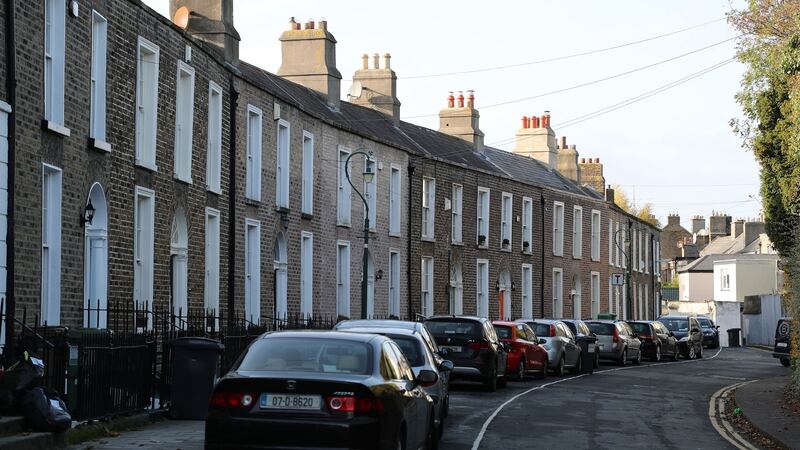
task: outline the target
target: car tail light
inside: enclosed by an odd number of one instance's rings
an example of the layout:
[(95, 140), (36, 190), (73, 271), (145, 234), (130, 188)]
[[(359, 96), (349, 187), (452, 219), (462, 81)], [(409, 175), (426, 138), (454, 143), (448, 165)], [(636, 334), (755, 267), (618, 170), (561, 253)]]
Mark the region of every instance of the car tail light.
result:
[(618, 343), (620, 342), (620, 338), (618, 329), (615, 326), (614, 328), (613, 341), (614, 343)]
[(367, 397), (339, 396), (328, 396), (326, 399), (326, 403), (331, 411), (358, 413), (379, 413), (383, 411), (383, 406), (381, 402), (375, 398)]
[(549, 327), (549, 337), (551, 337), (556, 336), (555, 325), (551, 324)]
[(210, 399), (210, 405), (214, 407), (227, 409), (240, 408), (246, 408), (251, 406), (254, 402), (254, 396), (248, 393), (230, 392), (214, 392)]
[(474, 341), (469, 343), (469, 348), (477, 351), (483, 349), (487, 349), (490, 347), (489, 346), (488, 342), (482, 341)]

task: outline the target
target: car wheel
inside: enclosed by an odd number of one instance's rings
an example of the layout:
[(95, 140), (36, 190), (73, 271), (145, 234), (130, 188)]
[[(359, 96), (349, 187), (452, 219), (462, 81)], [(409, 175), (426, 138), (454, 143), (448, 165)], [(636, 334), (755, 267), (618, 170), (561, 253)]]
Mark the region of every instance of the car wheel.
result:
[(565, 357), (562, 355), (559, 360), (559, 362), (555, 369), (554, 374), (559, 377), (561, 377), (565, 375)]
[(403, 425), (400, 429), (397, 435), (395, 446), (396, 450), (404, 450), (406, 449), (406, 445), (405, 426)]
[(660, 362), (661, 360), (661, 346), (659, 345), (656, 346), (655, 355), (653, 359), (656, 362)]
[(575, 367), (573, 369), (573, 373), (579, 374), (582, 373), (583, 369), (582, 357), (582, 353), (579, 353)]
[(620, 359), (617, 361), (619, 365), (624, 366), (628, 363), (627, 349), (624, 349)]
[(703, 357), (703, 349), (701, 345), (699, 352), (697, 353), (697, 357), (698, 359), (702, 359)]
[(498, 379), (497, 384), (499, 387), (503, 388), (507, 387), (508, 375), (504, 375)]
[(445, 403), (442, 410), (442, 418), (446, 418), (449, 414), (449, 391), (445, 399)]
[(689, 360), (694, 360), (696, 357), (696, 351), (694, 345), (690, 345), (687, 356)]
[(497, 371), (496, 367), (492, 369), (492, 373), (488, 379), (484, 380), (484, 387), (486, 391), (491, 392), (495, 392), (497, 389)]
[(672, 361), (678, 361), (680, 356), (680, 350), (678, 346), (676, 344), (675, 346), (671, 357)]
[(515, 376), (515, 380), (520, 381), (524, 381), (525, 371), (526, 365), (525, 367), (526, 362), (524, 358), (521, 358), (516, 371)]
[(783, 366), (788, 367), (790, 366), (790, 359), (785, 357), (781, 357), (783, 358), (780, 358), (780, 361)]
[(597, 369), (600, 367), (600, 362), (599, 351), (595, 350), (594, 368)]
[(641, 348), (637, 351), (637, 355), (636, 359), (634, 359), (633, 363), (636, 365), (640, 365), (642, 360), (642, 355)]
[(429, 427), (427, 435), (425, 448), (428, 450), (437, 450), (439, 445), (439, 432), (435, 425), (435, 421), (432, 419), (429, 424)]
[(546, 360), (545, 358), (543, 367), (541, 371), (536, 375), (536, 379), (547, 379), (549, 363), (547, 359)]

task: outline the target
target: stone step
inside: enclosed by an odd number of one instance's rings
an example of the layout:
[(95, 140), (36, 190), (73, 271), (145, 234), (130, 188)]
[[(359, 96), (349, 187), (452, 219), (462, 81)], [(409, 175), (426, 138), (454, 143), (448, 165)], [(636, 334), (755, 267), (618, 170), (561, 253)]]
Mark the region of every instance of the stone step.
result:
[(2, 416), (0, 419), (0, 437), (12, 435), (19, 433), (23, 431), (25, 426), (25, 422), (24, 417), (20, 416)]
[(67, 447), (67, 434), (63, 433), (23, 432), (8, 436), (0, 437), (0, 450), (37, 450), (60, 449)]

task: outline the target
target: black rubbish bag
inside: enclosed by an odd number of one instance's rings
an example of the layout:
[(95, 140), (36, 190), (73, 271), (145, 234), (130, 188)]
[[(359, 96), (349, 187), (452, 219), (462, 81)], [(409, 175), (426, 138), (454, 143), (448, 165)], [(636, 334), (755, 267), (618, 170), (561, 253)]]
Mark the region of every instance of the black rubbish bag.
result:
[(5, 371), (0, 379), (0, 391), (10, 391), (16, 394), (20, 394), (32, 388), (37, 387), (42, 385), (44, 370), (44, 365), (41, 359), (28, 355), (26, 351), (22, 359), (7, 369)]
[(45, 392), (40, 386), (32, 389), (23, 395), (21, 403), (21, 408), (24, 416), (28, 424), (34, 431), (45, 432), (63, 432), (70, 428), (71, 424), (71, 417), (67, 410), (65, 403), (54, 392)]

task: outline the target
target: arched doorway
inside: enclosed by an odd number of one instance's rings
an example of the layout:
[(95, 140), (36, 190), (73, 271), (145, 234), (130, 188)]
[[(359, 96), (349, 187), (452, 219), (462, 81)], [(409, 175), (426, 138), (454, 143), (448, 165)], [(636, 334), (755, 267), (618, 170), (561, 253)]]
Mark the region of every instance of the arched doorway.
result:
[(500, 275), (498, 279), (498, 296), (500, 312), (499, 316), (501, 320), (510, 320), (512, 315), (511, 296), (511, 291), (512, 283), (510, 274), (506, 269)]
[(182, 329), (185, 324), (182, 318), (187, 315), (188, 303), (188, 229), (186, 217), (183, 209), (178, 209), (175, 213), (172, 224), (170, 254), (171, 284), (171, 301), (173, 313), (176, 315), (176, 326)]
[(575, 275), (573, 278), (573, 287), (571, 292), (573, 309), (573, 319), (581, 319), (582, 295), (582, 284), (579, 276)]
[(288, 257), (287, 244), (284, 233), (278, 233), (274, 245), (274, 288), (274, 306), (276, 319), (281, 320), (287, 319), (288, 312), (287, 299), (287, 261)]
[(461, 263), (456, 263), (451, 267), (450, 282), (450, 314), (455, 315), (463, 315), (463, 277)]
[(88, 328), (105, 328), (107, 324), (107, 315), (108, 257), (108, 214), (105, 193), (100, 183), (94, 183), (90, 189), (86, 204), (95, 210), (92, 220), (85, 223), (84, 293), (86, 300), (86, 310), (84, 314), (84, 326)]

